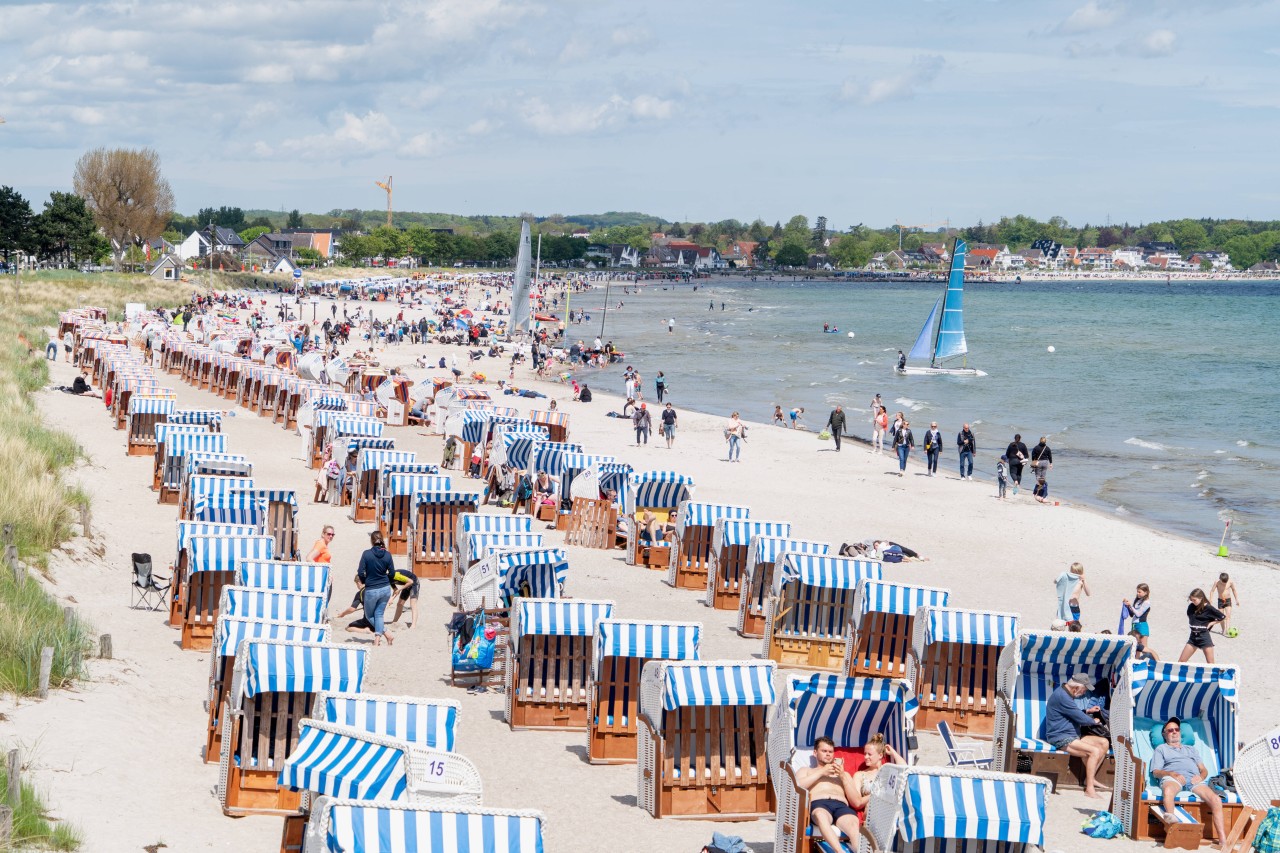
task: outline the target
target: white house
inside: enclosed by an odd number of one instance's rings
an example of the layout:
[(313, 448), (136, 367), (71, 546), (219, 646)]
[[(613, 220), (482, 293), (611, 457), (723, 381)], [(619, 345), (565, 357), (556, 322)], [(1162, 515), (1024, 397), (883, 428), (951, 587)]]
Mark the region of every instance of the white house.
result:
[(185, 261), (193, 258), (202, 257), (208, 253), (209, 241), (207, 235), (197, 229), (178, 245), (176, 252), (179, 257)]

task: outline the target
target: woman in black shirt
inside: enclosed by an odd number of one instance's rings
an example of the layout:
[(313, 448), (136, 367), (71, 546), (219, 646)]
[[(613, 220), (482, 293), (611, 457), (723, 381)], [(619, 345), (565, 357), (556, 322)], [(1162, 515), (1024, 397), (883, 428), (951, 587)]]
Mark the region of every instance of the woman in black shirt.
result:
[(394, 641), (386, 630), (384, 620), (384, 613), (392, 592), (392, 579), (395, 573), (394, 561), (385, 548), (383, 535), (378, 530), (370, 533), (371, 547), (362, 554), (358, 570), (358, 577), (364, 584), (364, 596), (363, 603), (365, 616), (372, 628), (374, 636), (374, 645), (381, 645), (384, 638), (389, 646)]
[(1180, 663), (1188, 661), (1198, 649), (1203, 651), (1207, 662), (1211, 664), (1215, 662), (1214, 645), (1210, 632), (1211, 626), (1223, 620), (1226, 616), (1220, 611), (1209, 604), (1207, 596), (1201, 589), (1197, 588), (1190, 593), (1187, 614), (1191, 634), (1179, 658)]

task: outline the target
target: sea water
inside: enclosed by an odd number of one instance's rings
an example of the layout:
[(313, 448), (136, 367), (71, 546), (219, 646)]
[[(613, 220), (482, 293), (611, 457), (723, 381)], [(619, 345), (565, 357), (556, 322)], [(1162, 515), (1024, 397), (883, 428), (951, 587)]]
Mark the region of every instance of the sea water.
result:
[[(898, 376), (892, 371), (899, 350), (909, 351), (942, 288), (943, 284), (881, 284), (717, 279), (675, 285), (610, 286), (608, 317), (602, 317), (605, 289), (574, 296), (570, 308), (587, 310), (592, 321), (569, 326), (569, 337), (589, 341), (603, 330), (641, 373), (650, 400), (656, 373), (664, 370), (675, 406), (726, 416), (735, 409), (747, 420), (769, 422), (775, 405), (806, 408), (804, 423), (817, 431), (837, 402), (847, 407), (850, 434), (870, 437), (870, 399), (879, 392), (890, 413), (906, 411), (918, 444), (933, 419), (948, 440), (939, 473), (956, 474), (955, 436), (964, 421), (971, 422), (979, 445), (974, 477), (994, 484), (995, 463), (1016, 431), (1030, 448), (1046, 434), (1056, 462), (1049, 478), (1053, 498), (1070, 499), (1202, 540), (1215, 550), (1227, 519), (1232, 521), (1228, 542), (1233, 553), (1280, 559), (1280, 501), (1275, 497), (1280, 458), (1280, 282), (1090, 282), (966, 283), (964, 313), (969, 366), (988, 372), (986, 377)], [(584, 373), (587, 381), (607, 391), (622, 392), (618, 370)], [(823, 334), (824, 323), (840, 331)]]

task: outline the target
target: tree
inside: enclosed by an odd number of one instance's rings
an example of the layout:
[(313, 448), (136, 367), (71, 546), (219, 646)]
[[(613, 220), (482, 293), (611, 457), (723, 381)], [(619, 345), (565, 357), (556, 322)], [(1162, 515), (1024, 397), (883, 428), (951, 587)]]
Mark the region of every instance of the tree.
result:
[[(242, 208), (222, 206), (218, 208), (201, 208), (196, 217), (198, 225), (206, 226), (210, 223), (237, 231), (249, 227), (250, 223), (247, 223)], [(271, 222), (267, 221), (268, 227)]]
[(811, 236), (811, 231), (808, 219), (802, 215), (796, 215), (791, 218), (783, 229), (783, 236), (788, 239), (797, 240), (807, 244)]
[(113, 245), (113, 268), (118, 272), (128, 247), (136, 241), (153, 239), (162, 233), (173, 211), (174, 199), (170, 186), (161, 173), (159, 154), (151, 149), (132, 150), (98, 148), (84, 154), (77, 163), (73, 179), (73, 186), (77, 195), (81, 196), (105, 235)]
[(19, 193), (11, 187), (4, 186), (0, 188), (0, 249), (7, 264), (11, 259), (12, 253), (16, 251), (30, 251), (33, 247), (32, 210), (27, 200)]
[(240, 238), (247, 244), (253, 241), (258, 237), (271, 231), (271, 227), (253, 226), (242, 230), (239, 234)]
[(812, 234), (812, 244), (815, 250), (819, 252), (824, 251), (827, 232), (827, 218), (824, 216), (819, 216), (816, 221)]
[(303, 221), (301, 213), (298, 209), (292, 209), (288, 215), (286, 223), (286, 228), (299, 228), (303, 227)]
[(67, 264), (92, 258), (96, 247), (96, 228), (92, 214), (81, 197), (74, 194), (54, 191), (44, 205), (44, 210), (35, 218), (34, 225), (41, 256), (48, 259), (57, 259)]
[(868, 242), (858, 235), (853, 233), (840, 236), (832, 247), (832, 254), (836, 259), (841, 267), (858, 269), (866, 266), (873, 254)]
[(795, 267), (803, 266), (807, 263), (808, 255), (805, 245), (788, 239), (781, 245), (774, 260), (780, 265)]
[(309, 247), (304, 247), (295, 250), (295, 255), (300, 264), (313, 267), (318, 265), (323, 259), (320, 251)]
[(1171, 228), (1173, 240), (1180, 252), (1186, 254), (1205, 249), (1209, 242), (1208, 233), (1205, 227), (1198, 221), (1187, 219), (1182, 219), (1172, 224)]

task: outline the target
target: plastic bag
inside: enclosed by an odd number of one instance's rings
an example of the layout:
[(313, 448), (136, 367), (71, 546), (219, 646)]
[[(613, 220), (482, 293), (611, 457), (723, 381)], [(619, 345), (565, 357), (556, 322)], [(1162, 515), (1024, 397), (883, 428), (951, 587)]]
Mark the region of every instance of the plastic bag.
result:
[(824, 441), (828, 441), (832, 439), (832, 435), (829, 429), (824, 429), (816, 435), (818, 439)]
[(1081, 832), (1093, 838), (1113, 838), (1123, 834), (1123, 826), (1116, 816), (1107, 811), (1098, 811), (1083, 824)]

